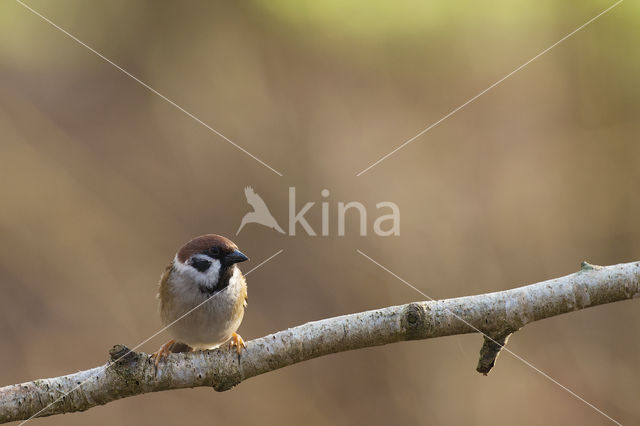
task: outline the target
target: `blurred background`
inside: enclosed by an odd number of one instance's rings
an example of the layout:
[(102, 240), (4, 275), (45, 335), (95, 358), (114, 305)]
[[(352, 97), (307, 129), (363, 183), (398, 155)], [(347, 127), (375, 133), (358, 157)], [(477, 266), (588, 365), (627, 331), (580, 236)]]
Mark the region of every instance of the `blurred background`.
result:
[[(312, 320), (424, 299), (417, 293), (355, 252), (358, 248), (434, 298), (448, 298), (507, 289), (572, 273), (586, 260), (599, 265), (640, 260), (640, 161), (639, 4), (626, 1), (385, 161), (357, 178), (357, 173), (614, 3), (607, 1), (505, 1), (263, 1), (227, 2), (30, 0), (28, 4), (279, 171), (279, 177), (12, 0), (0, 2), (0, 287), (1, 385), (60, 375), (103, 364), (113, 343), (134, 346), (161, 328), (155, 296), (157, 279), (178, 248), (193, 236), (211, 232), (230, 236), (252, 260), (243, 267), (247, 271), (282, 248), (284, 252), (249, 276), (250, 305), (239, 332), (248, 340)], [(148, 394), (119, 401), (81, 413), (33, 420), (34, 425), (221, 423), (297, 425), (402, 424), (608, 424), (605, 418), (507, 353), (487, 378), (475, 372), (481, 336), (469, 335), (391, 345), (324, 357), (248, 380), (222, 395), (206, 388)], [(531, 324), (511, 338), (509, 348), (622, 423), (638, 422), (640, 383), (640, 309), (635, 300), (585, 310)], [(242, 216), (250, 210), (242, 188), (252, 185), (286, 230), (289, 186), (295, 186), (298, 203), (316, 202), (306, 218), (319, 234), (322, 201), (330, 202), (330, 236), (309, 237), (300, 226), (294, 238), (252, 223), (235, 236)], [(379, 201), (394, 201), (401, 210), (400, 237), (380, 237), (371, 232)], [(358, 216), (349, 214), (344, 238), (337, 235), (337, 202), (360, 201), (369, 209), (368, 237), (358, 236)], [(163, 333), (140, 349), (152, 353), (168, 338)]]

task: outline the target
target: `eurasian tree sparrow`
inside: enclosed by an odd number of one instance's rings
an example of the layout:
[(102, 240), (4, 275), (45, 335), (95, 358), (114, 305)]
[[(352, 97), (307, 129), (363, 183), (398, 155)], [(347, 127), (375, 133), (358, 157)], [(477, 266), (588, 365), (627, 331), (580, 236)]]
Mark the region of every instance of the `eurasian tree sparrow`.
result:
[(248, 260), (232, 241), (219, 235), (209, 234), (192, 239), (181, 248), (163, 274), (159, 284), (160, 315), (163, 326), (169, 326), (167, 330), (172, 339), (152, 355), (156, 365), (171, 352), (180, 352), (213, 348), (231, 339), (231, 345), (236, 347), (239, 356), (244, 345), (242, 338), (236, 332), (243, 318), (244, 310), (247, 305), (247, 288), (245, 278), (236, 264)]

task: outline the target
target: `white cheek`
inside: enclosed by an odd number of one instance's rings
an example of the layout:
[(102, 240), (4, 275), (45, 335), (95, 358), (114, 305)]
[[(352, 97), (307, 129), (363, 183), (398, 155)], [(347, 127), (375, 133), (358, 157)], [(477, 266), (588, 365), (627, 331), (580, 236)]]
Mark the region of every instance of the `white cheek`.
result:
[(184, 264), (175, 257), (173, 264), (175, 271), (179, 274), (192, 280), (197, 284), (212, 287), (216, 285), (218, 281), (221, 267), (220, 261), (203, 255), (194, 255), (193, 258), (201, 258), (211, 262), (211, 266), (205, 271), (201, 272), (189, 265)]
[(208, 282), (216, 284), (218, 281), (220, 273), (221, 266), (221, 262), (217, 259), (213, 259), (212, 262), (211, 266), (203, 273), (198, 272), (199, 274), (204, 275), (205, 275)]

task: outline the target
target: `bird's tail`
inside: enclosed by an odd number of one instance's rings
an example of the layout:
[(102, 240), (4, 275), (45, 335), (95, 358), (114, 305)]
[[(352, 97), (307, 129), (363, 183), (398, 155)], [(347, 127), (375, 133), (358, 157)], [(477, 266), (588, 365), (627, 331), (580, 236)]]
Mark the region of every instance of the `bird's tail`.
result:
[(280, 227), (278, 223), (274, 221), (275, 225), (274, 223), (274, 229), (278, 231), (279, 233), (283, 234), (285, 233), (283, 229)]
[(246, 220), (246, 215), (242, 220), (240, 225), (235, 235), (237, 236), (246, 223), (245, 218)]

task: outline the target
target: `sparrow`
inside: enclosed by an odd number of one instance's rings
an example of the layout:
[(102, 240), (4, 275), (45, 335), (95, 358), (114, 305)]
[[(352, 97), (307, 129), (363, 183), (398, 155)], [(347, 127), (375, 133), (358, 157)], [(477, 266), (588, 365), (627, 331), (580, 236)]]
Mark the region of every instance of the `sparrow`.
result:
[(253, 207), (254, 211), (248, 213), (242, 218), (240, 226), (236, 233), (237, 236), (244, 226), (249, 223), (257, 223), (273, 229), (281, 233), (285, 233), (271, 213), (263, 199), (249, 186), (245, 188), (245, 196), (248, 203)]
[(163, 345), (152, 355), (156, 366), (172, 352), (182, 352), (214, 348), (229, 340), (231, 347), (235, 346), (239, 357), (245, 345), (240, 335), (236, 333), (242, 320), (247, 303), (247, 288), (246, 281), (237, 264), (248, 259), (231, 240), (219, 235), (207, 234), (195, 238), (188, 242), (178, 251), (173, 260), (162, 275), (159, 283), (158, 300), (161, 320), (172, 339)]

